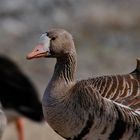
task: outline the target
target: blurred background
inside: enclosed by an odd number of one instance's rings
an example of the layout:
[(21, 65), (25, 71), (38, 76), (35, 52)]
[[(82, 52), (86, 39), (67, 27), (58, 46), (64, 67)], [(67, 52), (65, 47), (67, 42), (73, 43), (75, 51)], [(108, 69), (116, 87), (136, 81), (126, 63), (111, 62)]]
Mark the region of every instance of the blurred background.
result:
[[(78, 66), (77, 75), (78, 79), (86, 78), (100, 75), (117, 74), (121, 74), (130, 72), (136, 67), (136, 58), (140, 58), (140, 0), (105, 0), (107, 1), (101, 0), (0, 0), (0, 55), (4, 55), (15, 61), (26, 75), (30, 78), (35, 85), (37, 89), (41, 99), (44, 91), (53, 72), (55, 60), (42, 58), (37, 60), (27, 61), (26, 56), (34, 47), (37, 42), (40, 35), (44, 32), (51, 28), (63, 28), (69, 31), (73, 35), (78, 55)], [(26, 140), (62, 140), (47, 124), (36, 124), (28, 120), (25, 120), (25, 136)], [(3, 140), (17, 140), (16, 132), (12, 123), (7, 128), (4, 134)]]

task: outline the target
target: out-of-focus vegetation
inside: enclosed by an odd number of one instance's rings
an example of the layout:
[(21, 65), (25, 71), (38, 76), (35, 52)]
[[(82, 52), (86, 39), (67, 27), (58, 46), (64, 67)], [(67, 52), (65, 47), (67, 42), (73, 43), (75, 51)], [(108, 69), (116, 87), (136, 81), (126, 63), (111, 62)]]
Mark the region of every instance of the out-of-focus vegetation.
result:
[[(139, 11), (140, 7), (140, 0), (116, 0), (118, 1), (110, 0), (39, 0), (0, 0), (0, 54), (5, 55), (15, 60), (24, 72), (26, 72), (32, 80), (36, 85), (41, 97), (52, 74), (54, 66), (55, 60), (51, 59), (44, 59), (29, 61), (26, 60), (26, 54), (31, 51), (34, 47), (41, 33), (46, 31), (51, 28), (63, 28), (71, 32), (73, 35), (77, 50), (78, 56), (78, 69), (77, 74), (79, 79), (100, 75), (131, 72), (135, 67), (136, 63), (135, 59), (140, 57), (140, 15)], [(46, 127), (46, 131), (43, 128), (42, 135), (41, 140), (47, 139), (57, 139), (57, 135), (53, 136), (51, 131)], [(5, 140), (8, 139), (5, 135)], [(48, 134), (43, 134), (45, 132)]]

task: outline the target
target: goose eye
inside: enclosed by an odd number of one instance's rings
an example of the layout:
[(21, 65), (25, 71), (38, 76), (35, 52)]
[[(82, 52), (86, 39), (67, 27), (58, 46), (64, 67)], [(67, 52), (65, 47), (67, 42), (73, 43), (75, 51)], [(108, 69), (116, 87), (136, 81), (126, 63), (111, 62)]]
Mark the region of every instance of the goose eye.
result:
[(55, 40), (57, 38), (53, 37), (52, 36), (52, 40)]

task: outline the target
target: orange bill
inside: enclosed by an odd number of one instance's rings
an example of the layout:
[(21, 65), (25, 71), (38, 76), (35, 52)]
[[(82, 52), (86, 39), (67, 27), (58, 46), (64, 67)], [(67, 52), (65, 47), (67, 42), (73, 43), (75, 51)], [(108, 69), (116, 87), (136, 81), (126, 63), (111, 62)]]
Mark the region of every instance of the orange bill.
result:
[(31, 59), (36, 58), (47, 56), (47, 52), (45, 50), (43, 45), (40, 44), (36, 46), (34, 50), (27, 55), (27, 59)]

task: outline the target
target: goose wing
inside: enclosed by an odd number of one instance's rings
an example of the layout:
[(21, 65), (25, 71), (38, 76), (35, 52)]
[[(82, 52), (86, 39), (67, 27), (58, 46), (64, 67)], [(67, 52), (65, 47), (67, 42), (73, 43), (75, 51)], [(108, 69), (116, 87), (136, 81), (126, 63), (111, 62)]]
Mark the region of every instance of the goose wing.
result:
[(130, 107), (135, 110), (140, 110), (140, 60), (137, 60), (137, 65), (136, 69), (132, 72), (128, 74), (124, 75), (119, 75), (107, 76), (103, 76), (86, 80), (83, 80), (83, 83), (88, 85), (92, 86), (93, 91), (94, 90), (96, 89), (102, 96), (106, 98), (117, 102)]
[[(138, 112), (124, 105), (119, 104), (104, 97), (102, 97), (100, 93), (95, 89), (94, 90), (92, 85), (86, 83), (86, 81), (81, 81), (76, 84), (74, 89), (73, 91), (74, 95), (73, 99), (74, 101), (73, 105), (75, 110), (79, 110), (79, 108), (83, 111), (78, 111), (78, 115), (80, 114), (82, 117), (78, 117), (84, 120), (83, 127), (81, 127), (81, 130), (79, 134), (73, 139), (84, 139), (82, 138), (90, 139), (94, 137), (96, 139), (100, 139), (104, 138), (109, 139), (121, 139), (119, 138), (126, 139), (130, 139), (130, 138), (135, 139), (136, 137), (135, 136), (137, 135), (138, 136), (140, 132), (139, 130), (140, 122), (140, 118), (139, 120), (140, 115)], [(137, 134), (132, 138), (132, 136), (134, 133)]]

